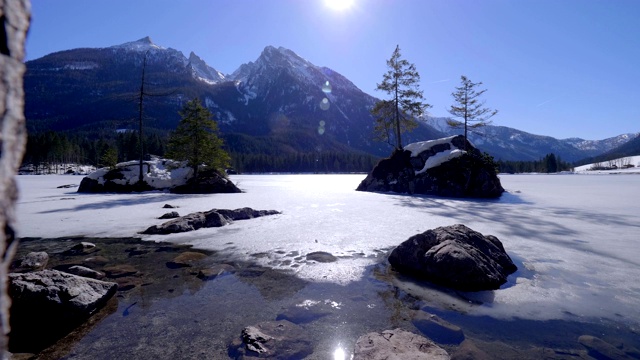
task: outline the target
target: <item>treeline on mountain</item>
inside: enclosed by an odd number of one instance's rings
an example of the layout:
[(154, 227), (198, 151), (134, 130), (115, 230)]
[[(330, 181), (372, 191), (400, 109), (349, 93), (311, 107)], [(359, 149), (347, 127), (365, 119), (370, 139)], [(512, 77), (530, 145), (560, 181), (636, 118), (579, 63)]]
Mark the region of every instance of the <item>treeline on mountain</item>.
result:
[(564, 171), (568, 171), (572, 169), (573, 165), (560, 159), (560, 157), (552, 153), (546, 155), (537, 161), (506, 161), (500, 160), (496, 161), (499, 173), (554, 173)]
[[(231, 156), (231, 165), (237, 172), (256, 173), (279, 172), (305, 173), (320, 172), (324, 173), (359, 172), (371, 171), (378, 159), (370, 154), (338, 151), (330, 148), (313, 148), (308, 152), (296, 152), (291, 149), (283, 148), (282, 144), (272, 138), (259, 139), (234, 135), (224, 141), (231, 140), (234, 146), (224, 146)], [(138, 160), (140, 152), (138, 142), (138, 135), (136, 131), (108, 132), (102, 130), (98, 132), (68, 133), (50, 131), (28, 136), (27, 150), (23, 159), (23, 165), (32, 164), (37, 169), (47, 164), (83, 164), (101, 167), (111, 165), (105, 163), (105, 154), (111, 153), (115, 150), (118, 162)], [(164, 156), (167, 150), (168, 132), (156, 129), (145, 129), (144, 142), (144, 153), (160, 156)], [(244, 141), (237, 141), (240, 137)]]

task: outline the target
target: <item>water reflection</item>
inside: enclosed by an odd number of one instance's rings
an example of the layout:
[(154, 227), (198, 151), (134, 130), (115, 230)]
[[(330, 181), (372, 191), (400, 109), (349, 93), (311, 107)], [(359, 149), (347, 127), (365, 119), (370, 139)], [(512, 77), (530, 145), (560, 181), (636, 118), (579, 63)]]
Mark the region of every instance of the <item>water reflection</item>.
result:
[(333, 356), (333, 360), (346, 360), (346, 354), (345, 350), (341, 347), (339, 347), (334, 351)]

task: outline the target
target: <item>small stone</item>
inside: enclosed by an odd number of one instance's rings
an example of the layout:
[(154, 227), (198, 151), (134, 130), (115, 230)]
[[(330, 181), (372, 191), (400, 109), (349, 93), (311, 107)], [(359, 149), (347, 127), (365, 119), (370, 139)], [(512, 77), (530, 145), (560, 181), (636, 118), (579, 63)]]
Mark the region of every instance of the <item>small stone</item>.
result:
[(175, 206), (168, 204), (166, 204), (162, 207), (166, 209), (171, 208), (177, 208), (177, 206)]

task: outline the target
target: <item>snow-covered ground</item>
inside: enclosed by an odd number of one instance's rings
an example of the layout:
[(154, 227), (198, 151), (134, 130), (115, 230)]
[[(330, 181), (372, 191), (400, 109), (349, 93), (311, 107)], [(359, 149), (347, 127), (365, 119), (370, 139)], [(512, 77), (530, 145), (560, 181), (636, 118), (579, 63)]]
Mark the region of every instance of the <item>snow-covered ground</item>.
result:
[[(465, 200), (359, 192), (353, 191), (366, 175), (237, 175), (230, 178), (246, 193), (205, 195), (179, 195), (161, 192), (137, 194), (77, 194), (73, 188), (56, 188), (61, 185), (79, 184), (81, 176), (19, 176), (18, 183), (21, 193), (17, 211), (19, 237), (53, 237), (65, 236), (128, 237), (162, 221), (155, 219), (169, 210), (161, 208), (166, 203), (178, 206), (180, 215), (211, 209), (248, 207), (283, 211), (281, 215), (236, 222), (229, 226), (173, 235), (141, 236), (147, 240), (159, 240), (193, 244), (199, 247), (229, 252), (229, 256), (247, 256), (258, 253), (268, 254), (256, 258), (269, 266), (289, 269), (304, 278), (347, 285), (362, 276), (364, 267), (376, 261), (372, 255), (396, 245), (417, 233), (440, 226), (462, 223), (481, 233), (497, 235), (520, 269), (501, 290), (468, 295), (484, 303), (480, 306), (468, 306), (466, 313), (506, 318), (515, 317), (526, 319), (567, 319), (600, 318), (640, 325), (640, 176), (512, 175), (501, 175), (503, 186), (509, 191), (498, 200)], [(290, 250), (304, 254), (314, 251), (325, 251), (341, 257), (338, 262), (327, 264), (313, 263), (282, 261)], [(435, 302), (451, 302), (460, 301), (436, 291), (427, 291), (423, 296)]]
[[(599, 162), (601, 163), (583, 165), (575, 168), (573, 172), (580, 174), (636, 174), (640, 173), (640, 155), (638, 156), (634, 156), (626, 157), (609, 161)], [(613, 167), (614, 164), (617, 168), (608, 170), (592, 170), (597, 167)], [(625, 165), (631, 166), (627, 168)]]

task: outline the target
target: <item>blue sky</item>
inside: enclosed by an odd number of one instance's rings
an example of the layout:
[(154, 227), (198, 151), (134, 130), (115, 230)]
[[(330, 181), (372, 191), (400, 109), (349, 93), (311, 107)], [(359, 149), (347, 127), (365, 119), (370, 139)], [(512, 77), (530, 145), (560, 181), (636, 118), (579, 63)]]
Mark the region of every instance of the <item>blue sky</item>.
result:
[(266, 45), (282, 46), (290, 49), (316, 65), (329, 67), (350, 79), (362, 90), (374, 96), (385, 97), (374, 89), (386, 70), (386, 61), (399, 44), (404, 58), (415, 64), (421, 76), (421, 86), (433, 116), (446, 116), (452, 101), (451, 94), (459, 84), (460, 76), (465, 75), (473, 81), (484, 82), (486, 106), (500, 110), (493, 119), (494, 124), (512, 127), (535, 134), (564, 138), (602, 139), (628, 132), (640, 132), (640, 0), (355, 0), (350, 8), (340, 11), (332, 9), (322, 0), (32, 0), (32, 24), (27, 41), (27, 60), (35, 59), (52, 52), (81, 47), (106, 47), (150, 36), (156, 44), (177, 49), (188, 55), (191, 50), (222, 73), (231, 73), (243, 63), (256, 60)]

